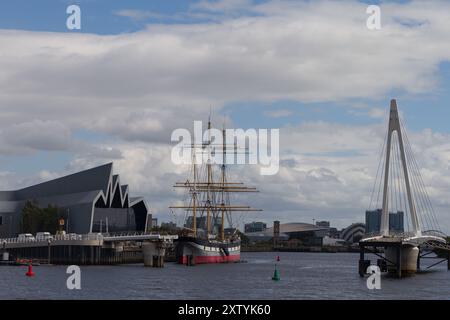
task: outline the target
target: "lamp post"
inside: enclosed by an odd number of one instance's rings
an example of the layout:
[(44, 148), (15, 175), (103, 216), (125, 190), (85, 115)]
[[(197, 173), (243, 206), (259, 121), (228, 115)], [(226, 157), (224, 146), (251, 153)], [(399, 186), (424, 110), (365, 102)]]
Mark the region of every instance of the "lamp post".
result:
[(70, 210), (71, 209), (67, 208), (67, 215), (68, 213), (67, 219), (66, 232), (69, 233), (70, 233), (69, 230), (70, 232), (69, 228), (70, 216)]
[(49, 239), (47, 240), (48, 244), (48, 264), (50, 264), (51, 256), (51, 246), (50, 248), (51, 243), (51, 239)]
[(9, 260), (9, 256), (6, 250), (6, 245), (7, 243), (5, 239), (2, 244), (3, 244), (3, 248), (2, 255), (1, 259), (4, 261), (5, 261)]

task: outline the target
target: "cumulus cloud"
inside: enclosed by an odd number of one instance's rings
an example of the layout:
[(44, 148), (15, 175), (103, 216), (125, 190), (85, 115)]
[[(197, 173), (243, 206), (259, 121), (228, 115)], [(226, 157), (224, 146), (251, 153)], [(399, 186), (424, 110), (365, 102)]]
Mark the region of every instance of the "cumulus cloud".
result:
[[(339, 101), (352, 98), (374, 98), (396, 89), (412, 93), (426, 92), (433, 89), (438, 81), (437, 68), (439, 63), (450, 60), (450, 43), (441, 39), (450, 32), (449, 14), (450, 4), (446, 2), (436, 2), (432, 5), (418, 1), (406, 4), (383, 4), (383, 28), (379, 31), (370, 31), (365, 26), (366, 13), (364, 3), (323, 1), (315, 2), (277, 2), (252, 6), (252, 10), (260, 15), (234, 18), (215, 23), (152, 25), (140, 32), (110, 36), (16, 31), (0, 31), (0, 40), (2, 44), (0, 85), (2, 89), (0, 101), (6, 113), (3, 122), (19, 122), (25, 109), (29, 117), (57, 119), (76, 126), (93, 127), (97, 119), (129, 111), (139, 114), (143, 110), (159, 110), (171, 113), (173, 119), (183, 109), (207, 111), (210, 105), (221, 107), (233, 101), (270, 101), (285, 99), (307, 102)], [(416, 19), (420, 18), (428, 22), (417, 26), (403, 23), (405, 18)]]
[[(269, 223), (276, 218), (283, 222), (328, 219), (337, 227), (344, 227), (356, 221), (364, 221), (364, 212), (369, 206), (382, 144), (386, 129), (384, 125), (356, 126), (319, 122), (310, 122), (294, 127), (282, 129), (281, 164), (279, 173), (274, 176), (260, 176), (258, 166), (229, 165), (229, 180), (243, 181), (250, 186), (255, 186), (261, 191), (256, 194), (233, 197), (234, 202), (250, 204), (255, 207), (264, 209), (263, 213), (238, 214), (234, 221), (241, 224), (246, 221), (258, 219)], [(122, 182), (129, 184), (132, 193), (146, 197), (155, 216), (163, 220), (175, 219), (180, 224), (185, 214), (179, 211), (174, 216), (167, 207), (182, 200), (185, 195), (172, 188), (174, 182), (187, 180), (189, 173), (189, 166), (174, 165), (170, 160), (171, 147), (168, 145), (133, 141), (126, 143), (120, 142), (111, 144), (114, 148), (121, 151), (121, 158), (114, 161), (115, 171), (121, 174)], [(422, 169), (422, 174), (443, 229), (448, 231), (447, 209), (449, 205), (447, 193), (450, 187), (450, 135), (425, 130), (409, 134), (416, 157)], [(74, 172), (105, 163), (106, 159), (79, 154), (61, 174)]]
[(34, 120), (27, 122), (23, 122), (7, 126), (0, 130), (0, 153), (14, 154), (24, 154), (39, 150), (50, 151), (59, 151), (68, 150), (72, 139), (70, 129), (58, 121), (52, 121)]

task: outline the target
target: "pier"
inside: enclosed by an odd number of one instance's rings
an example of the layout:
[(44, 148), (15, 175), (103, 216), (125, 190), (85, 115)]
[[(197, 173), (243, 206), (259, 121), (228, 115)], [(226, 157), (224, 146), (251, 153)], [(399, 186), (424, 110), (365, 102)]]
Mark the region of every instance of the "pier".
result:
[[(415, 273), (421, 270), (421, 259), (432, 259), (439, 260), (426, 268), (429, 269), (441, 263), (446, 262), (448, 271), (450, 268), (450, 245), (432, 238), (426, 239), (410, 239), (402, 237), (378, 237), (380, 238), (366, 239), (360, 242), (359, 276), (363, 277), (366, 273), (367, 268), (371, 265), (371, 261), (365, 258), (366, 253), (374, 254), (378, 257), (376, 265), (379, 267), (381, 272), (386, 272), (399, 278), (407, 274)], [(429, 256), (434, 253), (436, 256)]]
[[(172, 245), (177, 236), (171, 235), (164, 235), (149, 233), (137, 233), (110, 234), (88, 234), (82, 235), (74, 234), (58, 235), (52, 236), (47, 239), (22, 239), (16, 238), (0, 239), (0, 258), (4, 263), (22, 260), (33, 260), (43, 264), (82, 265), (105, 265), (135, 263), (143, 263), (147, 266), (162, 267), (164, 263), (165, 248)], [(155, 262), (149, 263), (145, 261), (153, 258)], [(152, 258), (146, 258), (147, 252)], [(151, 246), (154, 250), (148, 251)]]

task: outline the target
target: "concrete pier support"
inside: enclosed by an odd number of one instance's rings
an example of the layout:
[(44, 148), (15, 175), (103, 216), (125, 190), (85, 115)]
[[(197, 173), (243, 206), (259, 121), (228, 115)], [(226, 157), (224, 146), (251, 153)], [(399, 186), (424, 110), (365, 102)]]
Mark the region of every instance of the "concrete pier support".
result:
[(388, 263), (388, 271), (396, 274), (398, 278), (402, 277), (402, 273), (408, 274), (412, 273), (416, 273), (418, 268), (419, 250), (417, 247), (406, 245), (396, 245), (398, 246), (387, 247), (385, 250), (385, 258), (392, 263)]
[(447, 267), (449, 271), (450, 269), (450, 251), (448, 251), (447, 256)]
[(163, 243), (153, 242), (144, 242), (142, 245), (142, 249), (144, 261), (144, 266), (149, 267), (164, 267), (164, 265), (165, 247), (161, 244)]
[(366, 260), (365, 257), (365, 249), (363, 245), (360, 245), (360, 254), (359, 265), (358, 270), (360, 277), (364, 277), (364, 275), (366, 275), (367, 268), (370, 266), (370, 260)]
[(421, 259), (420, 250), (417, 258), (417, 271), (420, 271), (421, 267), (420, 260)]

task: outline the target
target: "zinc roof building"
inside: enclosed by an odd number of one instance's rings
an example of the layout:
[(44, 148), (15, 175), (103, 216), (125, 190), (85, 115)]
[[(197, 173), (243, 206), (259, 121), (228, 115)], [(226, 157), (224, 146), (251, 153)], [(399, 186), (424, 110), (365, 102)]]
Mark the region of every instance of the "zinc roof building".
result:
[(65, 228), (66, 232), (82, 234), (94, 232), (146, 231), (151, 220), (148, 207), (143, 197), (130, 197), (128, 185), (121, 185), (119, 175), (113, 173), (113, 164), (109, 163), (97, 167), (21, 189), (12, 191), (0, 191), (0, 238), (16, 236), (20, 231), (22, 209), (27, 201), (36, 201), (39, 207), (55, 206), (60, 210), (60, 214), (65, 218), (66, 224)]

